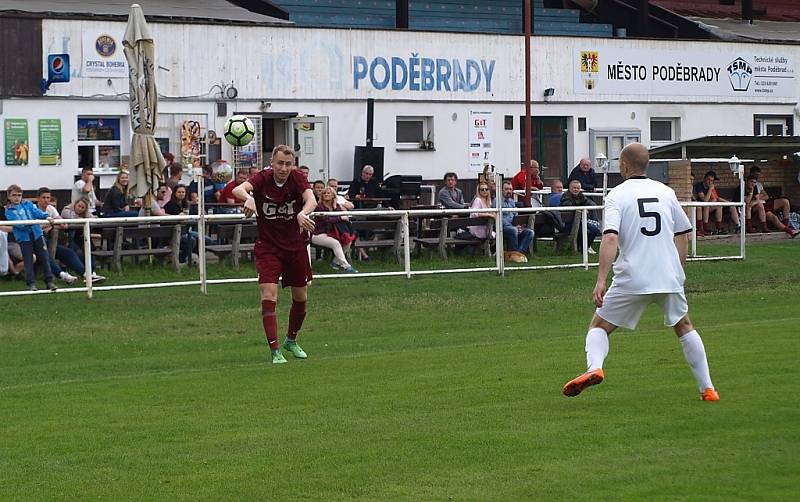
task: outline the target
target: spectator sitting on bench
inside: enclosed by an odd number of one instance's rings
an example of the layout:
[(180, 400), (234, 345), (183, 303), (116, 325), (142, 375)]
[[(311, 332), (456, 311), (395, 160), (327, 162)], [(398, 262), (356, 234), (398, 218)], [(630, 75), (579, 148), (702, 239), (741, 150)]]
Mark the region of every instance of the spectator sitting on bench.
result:
[[(348, 224), (349, 216), (314, 216), (315, 226), (311, 239), (313, 245), (332, 249), (334, 257), (330, 264), (334, 269), (343, 270), (348, 273), (358, 273), (347, 260), (345, 254), (357, 237)], [(331, 187), (325, 187), (322, 192), (320, 199), (315, 211), (320, 212), (327, 212), (342, 211), (341, 207), (336, 202), (336, 191)]]
[(552, 180), (551, 187), (551, 193), (548, 200), (548, 206), (559, 206), (561, 198), (563, 194), (563, 183), (560, 179)]
[[(84, 197), (64, 207), (61, 213), (62, 218), (67, 219), (82, 219), (97, 218), (89, 209), (89, 199)], [(69, 230), (69, 235), (68, 246), (75, 251), (79, 253), (84, 249), (83, 236), (83, 227)], [(102, 238), (101, 234), (93, 232), (90, 236), (93, 248), (99, 246)]]
[[(468, 226), (469, 237), (477, 239), (484, 240), (489, 237), (490, 224), (495, 216), (495, 212), (475, 212), (470, 214), (470, 218), (486, 218), (486, 224), (477, 226)], [(477, 210), (486, 209), (490, 209), (492, 205), (490, 190), (488, 183), (481, 181), (478, 185), (478, 191), (470, 207)], [(494, 231), (491, 236), (494, 237)]]
[(127, 171), (121, 171), (117, 174), (115, 182), (105, 196), (103, 208), (103, 217), (134, 217), (138, 215), (138, 212), (130, 209), (127, 201), (128, 197), (129, 175)]
[[(592, 206), (594, 205), (584, 194), (581, 190), (581, 182), (576, 179), (569, 182), (569, 187), (568, 191), (563, 193), (560, 202), (560, 207)], [(591, 247), (596, 237), (600, 234), (601, 230), (600, 223), (587, 217), (587, 230), (588, 254), (597, 254)], [(564, 233), (570, 232), (575, 221), (565, 224)], [(581, 229), (579, 230), (578, 247), (582, 249)]]
[(456, 187), (458, 179), (457, 175), (453, 172), (447, 172), (443, 178), (444, 186), (439, 190), (437, 198), (438, 204), (442, 206), (446, 209), (464, 209), (469, 207), (465, 202), (462, 190)]
[(233, 189), (248, 180), (248, 171), (241, 169), (236, 174), (234, 178), (224, 185), (218, 196), (218, 202), (221, 204), (227, 204), (231, 207), (217, 207), (214, 213), (221, 214), (234, 214), (239, 212), (239, 203), (233, 194)]
[[(517, 216), (518, 212), (503, 212), (503, 233), (505, 241), (509, 250), (519, 252), (526, 256), (534, 236), (534, 230), (529, 228), (513, 224), (513, 220)], [(517, 208), (516, 203), (511, 182), (505, 181), (502, 188), (503, 192), (502, 208)]]
[(334, 189), (335, 193), (337, 193), (336, 202), (344, 209), (348, 211), (353, 209), (354, 207), (353, 203), (349, 201), (343, 196), (338, 194), (338, 180), (334, 178), (329, 178), (327, 187), (328, 186)]
[(782, 197), (772, 198), (764, 188), (763, 184), (760, 181), (761, 169), (755, 165), (750, 168), (750, 175), (755, 176), (757, 193), (757, 199), (764, 201), (764, 210), (772, 213), (779, 218), (784, 225), (788, 225), (788, 221), (791, 213), (790, 206), (790, 200), (786, 197)]
[[(540, 170), (538, 161), (531, 159), (529, 169), (531, 177), (531, 190), (540, 190), (544, 188), (544, 184), (540, 178)], [(526, 170), (523, 163), (520, 170), (512, 179), (512, 186), (514, 190), (524, 190), (526, 186), (527, 171)]]
[[(693, 187), (693, 194), (696, 200), (702, 202), (730, 202), (719, 196), (715, 183), (719, 178), (713, 170), (705, 173), (702, 181), (697, 183)], [(698, 216), (701, 222), (700, 235), (708, 235), (712, 234), (709, 225), (709, 219), (712, 211), (715, 216), (716, 227), (715, 229), (717, 234), (727, 234), (728, 232), (722, 227), (723, 213), (723, 207), (719, 206), (714, 208), (708, 207), (698, 208)], [(740, 231), (740, 224), (739, 215), (735, 208), (731, 208), (730, 215), (731, 219), (736, 226), (736, 232)]]
[(797, 236), (800, 231), (793, 229), (784, 223), (770, 210), (766, 209), (766, 201), (758, 197), (759, 193), (757, 185), (757, 176), (754, 174), (749, 174), (745, 186), (745, 201), (747, 209), (748, 232), (754, 232), (752, 218), (756, 218), (760, 225), (760, 229), (764, 234), (769, 232), (767, 222), (780, 231), (786, 232), (793, 238)]
[(347, 195), (347, 199), (351, 201), (367, 198), (378, 198), (380, 191), (379, 183), (373, 178), (374, 174), (374, 168), (370, 165), (363, 165), (360, 179), (354, 181), (350, 184)]

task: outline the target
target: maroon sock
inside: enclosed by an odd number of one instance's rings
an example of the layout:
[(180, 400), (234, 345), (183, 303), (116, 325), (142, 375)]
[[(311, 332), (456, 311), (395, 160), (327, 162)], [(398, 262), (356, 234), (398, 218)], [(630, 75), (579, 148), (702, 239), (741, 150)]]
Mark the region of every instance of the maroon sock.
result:
[(290, 309), (289, 318), (289, 323), (287, 335), (287, 340), (296, 340), (298, 333), (302, 326), (306, 313), (306, 302), (293, 301)]
[(278, 329), (275, 311), (276, 305), (276, 301), (266, 300), (262, 300), (261, 304), (262, 306), (262, 321), (264, 330), (271, 350), (279, 350), (278, 335)]

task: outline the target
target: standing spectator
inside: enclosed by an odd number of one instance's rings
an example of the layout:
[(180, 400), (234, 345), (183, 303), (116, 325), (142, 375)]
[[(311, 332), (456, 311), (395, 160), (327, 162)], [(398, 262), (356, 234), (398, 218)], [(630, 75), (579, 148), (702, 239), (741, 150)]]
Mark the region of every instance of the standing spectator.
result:
[(304, 165), (300, 165), (297, 169), (304, 174), (307, 180), (308, 180), (310, 172), (310, 168), (308, 166)]
[(380, 188), (378, 182), (373, 178), (374, 174), (374, 168), (370, 165), (365, 165), (362, 169), (360, 179), (354, 181), (350, 184), (347, 195), (348, 200), (354, 201), (358, 199), (373, 198), (377, 198), (380, 193)]
[(512, 186), (514, 190), (524, 190), (526, 186), (526, 179), (529, 171), (531, 176), (531, 190), (540, 190), (544, 188), (544, 184), (540, 178), (540, 167), (538, 161), (532, 159), (530, 162), (529, 169), (526, 171), (524, 164), (521, 166), (520, 170), (512, 179)]
[(89, 211), (96, 215), (98, 200), (95, 193), (94, 186), (94, 182), (93, 167), (84, 167), (81, 171), (81, 176), (79, 180), (77, 180), (73, 186), (71, 194), (71, 201), (73, 204), (76, 200), (86, 197), (89, 203)]
[(559, 206), (560, 202), (563, 192), (563, 183), (559, 178), (551, 182), (551, 193), (548, 200), (548, 206)]
[[(672, 327), (680, 342), (684, 356), (694, 377), (703, 401), (719, 401), (719, 395), (712, 384), (703, 342), (688, 315), (688, 305), (684, 290), (685, 275), (683, 268), (688, 250), (688, 234), (693, 228), (672, 189), (646, 177), (649, 155), (647, 149), (639, 143), (630, 143), (620, 153), (620, 170), (625, 182), (611, 190), (605, 200), (605, 226), (600, 251), (600, 262), (592, 299), (597, 308), (593, 316), (585, 340), (587, 371), (566, 383), (562, 392), (569, 397), (576, 396), (589, 387), (601, 383), (604, 379), (603, 365), (609, 351), (609, 335), (620, 326), (635, 330), (641, 316), (649, 304), (656, 303), (664, 313), (664, 325)], [(607, 276), (613, 264), (614, 273), (611, 286), (606, 290)]]
[(577, 165), (571, 172), (568, 178), (568, 183), (574, 180), (580, 181), (583, 191), (592, 192), (595, 190), (595, 182), (594, 178), (595, 172), (591, 166), (591, 161), (587, 158), (582, 158)]
[[(563, 193), (559, 206), (564, 207), (589, 206), (595, 205), (581, 192), (581, 183), (578, 179), (570, 181), (568, 191)], [(587, 216), (587, 241), (589, 247), (587, 251), (588, 254), (597, 254), (591, 247), (596, 237), (600, 234), (600, 223), (593, 219)], [(564, 233), (571, 232), (573, 222), (565, 224)], [(579, 232), (579, 249), (582, 249), (582, 228)]]
[(440, 190), (437, 197), (438, 203), (446, 209), (463, 209), (469, 207), (465, 203), (462, 190), (456, 187), (458, 179), (457, 175), (453, 172), (449, 172), (445, 174), (443, 179), (444, 185)]
[[(42, 228), (38, 225), (18, 225), (13, 227), (13, 234), (21, 249), (23, 257), (26, 283), (30, 291), (37, 291), (35, 278), (34, 255), (42, 269), (47, 288), (54, 292), (57, 288), (53, 282), (54, 278), (49, 262), (49, 258), (43, 236)], [(5, 212), (7, 220), (37, 220), (46, 219), (52, 224), (53, 220), (46, 212), (42, 211), (29, 201), (22, 200), (23, 190), (17, 185), (10, 185), (7, 190), (8, 205)]]
[(131, 210), (128, 204), (128, 195), (129, 175), (127, 171), (121, 171), (117, 174), (115, 182), (106, 195), (103, 210), (103, 217), (133, 217), (138, 215), (138, 212)]
[(272, 152), (272, 169), (261, 171), (234, 189), (234, 195), (244, 202), (244, 213), (246, 217), (257, 214), (258, 237), (254, 249), (261, 299), (261, 316), (264, 329), (271, 351), (273, 364), (287, 363), (280, 350), (275, 309), (278, 296), (278, 281), (280, 277), (282, 285), (291, 287), (292, 301), (289, 316), (287, 339), (283, 347), (297, 358), (304, 359), (308, 356), (298, 344), (296, 340), (306, 314), (307, 286), (312, 277), (304, 233), (314, 231), (314, 222), (308, 215), (314, 211), (316, 203), (307, 179), (299, 170), (294, 170), (295, 152), (287, 145), (278, 145)]
[[(513, 224), (513, 220), (517, 216), (518, 212), (503, 212), (503, 230), (504, 240), (507, 244), (510, 251), (515, 251), (527, 255), (532, 241), (535, 235), (533, 229)], [(512, 182), (505, 181), (502, 187), (503, 196), (502, 205), (503, 208), (517, 208), (514, 197)]]
[[(494, 212), (475, 212), (470, 214), (470, 218), (484, 218), (487, 220), (485, 224), (476, 226), (468, 226), (468, 231), (474, 238), (481, 239), (485, 239), (489, 237), (490, 233), (490, 225), (495, 216)], [(477, 210), (492, 208), (492, 203), (490, 191), (488, 183), (479, 181), (477, 193), (470, 207)]]
[(334, 178), (330, 178), (328, 181), (328, 186), (334, 189), (334, 190), (337, 195), (336, 202), (344, 209), (348, 211), (353, 209), (354, 207), (353, 203), (349, 201), (343, 196), (338, 193), (338, 186), (339, 188), (338, 180)]
[[(358, 236), (348, 229), (346, 223), (349, 218), (345, 216), (316, 216), (315, 221), (315, 226), (311, 240), (313, 245), (332, 249), (334, 256), (331, 265), (338, 270), (343, 270), (348, 273), (358, 273), (347, 260), (345, 254)], [(315, 212), (326, 212), (343, 211), (336, 201), (336, 191), (331, 187), (325, 187), (322, 192)]]
[[(703, 180), (693, 186), (693, 193), (696, 200), (702, 202), (730, 202), (719, 196), (715, 183), (719, 178), (713, 170), (705, 173)], [(701, 235), (706, 235), (712, 233), (709, 227), (709, 218), (712, 211), (715, 215), (716, 229), (717, 234), (727, 234), (726, 230), (722, 228), (723, 210), (722, 206), (712, 208), (710, 207), (697, 208), (703, 210), (697, 212), (701, 213)], [(736, 226), (736, 232), (739, 232), (740, 226), (739, 215), (735, 208), (730, 208), (731, 219)]]

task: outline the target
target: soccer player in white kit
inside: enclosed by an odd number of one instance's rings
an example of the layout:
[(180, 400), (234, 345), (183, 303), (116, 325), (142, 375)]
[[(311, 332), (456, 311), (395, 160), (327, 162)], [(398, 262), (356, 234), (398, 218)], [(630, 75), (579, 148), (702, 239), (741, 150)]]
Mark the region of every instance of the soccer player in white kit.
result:
[[(683, 287), (685, 278), (683, 269), (688, 249), (688, 235), (692, 227), (673, 190), (666, 185), (646, 177), (649, 155), (647, 149), (637, 142), (625, 146), (620, 155), (620, 170), (626, 181), (610, 191), (605, 200), (603, 237), (600, 245), (598, 278), (593, 293), (593, 299), (597, 308), (586, 336), (587, 371), (567, 383), (562, 390), (567, 397), (576, 396), (589, 387), (600, 383), (604, 380), (603, 364), (609, 350), (608, 336), (619, 326), (634, 329), (647, 306), (654, 302), (664, 311), (664, 323), (675, 331), (704, 401), (719, 401), (719, 396), (711, 381), (703, 342), (688, 316), (688, 306)], [(606, 278), (613, 262), (614, 275), (611, 286), (606, 291)], [(619, 248), (619, 257), (614, 261)]]

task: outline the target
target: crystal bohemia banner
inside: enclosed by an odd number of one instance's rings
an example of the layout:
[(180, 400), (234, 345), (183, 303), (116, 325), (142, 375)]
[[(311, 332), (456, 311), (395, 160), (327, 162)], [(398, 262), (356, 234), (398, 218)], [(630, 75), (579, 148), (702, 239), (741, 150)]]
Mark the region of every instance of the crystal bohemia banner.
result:
[(764, 53), (755, 51), (736, 53), (695, 53), (683, 51), (667, 51), (611, 48), (597, 49), (576, 49), (573, 58), (573, 76), (574, 92), (581, 94), (614, 95), (644, 94), (662, 96), (693, 96), (791, 98), (795, 96), (796, 82), (794, 63), (788, 55), (774, 52)]

